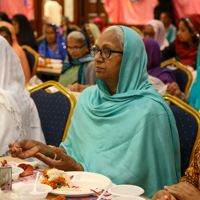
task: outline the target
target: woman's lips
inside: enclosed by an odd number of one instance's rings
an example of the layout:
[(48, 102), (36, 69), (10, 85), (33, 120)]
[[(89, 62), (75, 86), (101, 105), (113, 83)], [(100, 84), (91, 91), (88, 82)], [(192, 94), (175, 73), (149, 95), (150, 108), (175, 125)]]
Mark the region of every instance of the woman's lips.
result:
[(98, 72), (104, 71), (106, 69), (96, 66), (95, 67), (95, 71)]

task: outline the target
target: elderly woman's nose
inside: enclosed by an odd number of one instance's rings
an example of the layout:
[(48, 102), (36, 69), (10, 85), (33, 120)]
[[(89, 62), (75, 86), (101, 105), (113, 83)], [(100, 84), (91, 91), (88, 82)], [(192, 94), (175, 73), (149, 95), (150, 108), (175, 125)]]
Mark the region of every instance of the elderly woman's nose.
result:
[(100, 51), (99, 51), (94, 58), (95, 61), (103, 61), (103, 59), (101, 55)]

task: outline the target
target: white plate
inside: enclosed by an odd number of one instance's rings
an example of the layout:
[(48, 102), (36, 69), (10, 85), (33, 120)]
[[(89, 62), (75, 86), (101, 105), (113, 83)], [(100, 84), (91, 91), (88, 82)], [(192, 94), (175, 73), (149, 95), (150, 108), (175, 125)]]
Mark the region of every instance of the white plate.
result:
[(70, 192), (62, 191), (56, 191), (54, 190), (50, 193), (57, 195), (63, 195), (69, 197), (75, 197), (88, 196), (94, 194), (94, 192), (89, 189), (95, 189), (95, 191), (100, 191), (105, 188), (108, 188), (112, 183), (110, 179), (103, 175), (95, 173), (87, 172), (66, 172), (69, 177), (74, 176), (70, 182), (70, 184), (69, 182), (70, 187), (75, 186), (84, 187), (88, 187), (88, 190), (86, 191), (68, 191)]

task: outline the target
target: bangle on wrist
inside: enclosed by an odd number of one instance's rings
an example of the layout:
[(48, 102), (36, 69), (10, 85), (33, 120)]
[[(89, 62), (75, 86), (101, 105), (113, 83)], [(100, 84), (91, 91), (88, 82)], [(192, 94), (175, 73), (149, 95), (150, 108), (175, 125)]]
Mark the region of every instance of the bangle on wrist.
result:
[[(55, 161), (57, 157), (57, 154), (55, 154), (54, 159)], [(48, 146), (52, 148), (55, 146), (49, 145)]]

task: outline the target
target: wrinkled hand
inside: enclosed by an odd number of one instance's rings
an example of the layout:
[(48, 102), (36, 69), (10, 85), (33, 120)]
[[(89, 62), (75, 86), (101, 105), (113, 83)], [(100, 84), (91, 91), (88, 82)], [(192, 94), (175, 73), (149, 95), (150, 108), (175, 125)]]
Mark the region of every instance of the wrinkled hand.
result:
[(39, 151), (39, 147), (38, 146), (39, 142), (29, 139), (24, 139), (19, 142), (9, 144), (9, 155), (10, 153), (12, 157), (17, 157), (22, 159), (26, 159), (27, 158), (32, 157)]
[(35, 157), (42, 161), (50, 167), (52, 168), (56, 168), (60, 170), (69, 171), (84, 171), (84, 170), (81, 164), (77, 163), (76, 160), (68, 155), (62, 149), (64, 148), (57, 147), (53, 147), (52, 149), (55, 154), (61, 159), (59, 160), (55, 160), (45, 156), (45, 155), (38, 152), (39, 153), (36, 153)]
[(182, 183), (179, 183), (175, 185), (170, 186), (166, 186), (163, 188), (179, 200), (200, 200), (200, 192), (197, 188), (192, 185), (185, 182), (180, 182)]
[(167, 90), (167, 92), (176, 97), (180, 99), (182, 95), (182, 93), (177, 83), (173, 82), (174, 83), (169, 84), (171, 83), (166, 84), (168, 85)]
[(91, 85), (81, 85), (77, 83), (76, 83), (72, 85), (71, 86), (69, 83), (68, 88), (70, 91), (78, 92), (81, 92), (85, 89)]
[(153, 197), (152, 200), (176, 200), (176, 198), (167, 191), (163, 190), (158, 191)]

